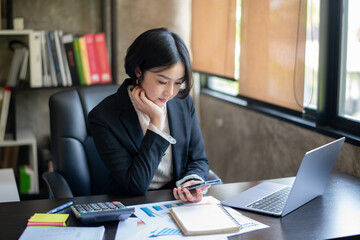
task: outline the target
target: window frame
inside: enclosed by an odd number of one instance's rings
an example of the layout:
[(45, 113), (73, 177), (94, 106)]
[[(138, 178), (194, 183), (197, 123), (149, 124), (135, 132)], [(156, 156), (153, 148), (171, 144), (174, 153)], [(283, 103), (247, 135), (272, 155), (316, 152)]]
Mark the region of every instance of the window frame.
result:
[[(319, 127), (332, 129), (333, 131), (346, 133), (360, 137), (360, 123), (340, 116), (339, 113), (340, 89), (341, 82), (340, 81), (342, 72), (341, 71), (342, 66), (341, 55), (344, 50), (343, 45), (343, 41), (344, 39), (342, 35), (345, 26), (344, 25), (343, 18), (344, 8), (343, 1), (321, 1), (321, 6), (320, 8), (323, 13), (320, 17), (326, 21), (320, 20), (325, 32), (319, 35), (327, 36), (319, 42), (327, 47), (320, 48), (319, 59), (327, 59), (327, 61), (320, 61), (319, 65), (325, 67), (320, 71), (323, 71), (324, 78), (320, 77), (318, 78), (323, 80), (320, 85), (323, 91), (319, 90), (319, 102), (325, 102), (324, 106), (318, 103), (318, 115), (316, 118), (316, 122)], [(321, 92), (328, 92), (322, 95)]]

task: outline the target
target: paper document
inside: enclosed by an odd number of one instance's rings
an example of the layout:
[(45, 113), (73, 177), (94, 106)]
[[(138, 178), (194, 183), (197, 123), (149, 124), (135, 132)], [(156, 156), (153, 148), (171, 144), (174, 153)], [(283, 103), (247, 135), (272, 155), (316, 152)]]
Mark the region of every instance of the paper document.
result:
[(225, 240), (229, 236), (236, 235), (260, 229), (267, 228), (268, 226), (244, 216), (235, 210), (229, 207), (225, 207), (228, 212), (232, 215), (241, 226), (239, 231), (225, 234), (202, 235), (196, 236), (184, 236), (172, 218), (169, 212), (169, 209), (176, 206), (187, 205), (207, 204), (206, 203), (216, 204), (220, 203), (220, 201), (210, 196), (205, 196), (201, 202), (197, 203), (182, 203), (180, 200), (153, 203), (129, 206), (127, 207), (134, 207), (136, 218), (130, 218), (125, 221), (121, 221), (119, 222), (116, 235), (114, 240), (126, 239), (130, 240), (143, 239), (169, 239), (173, 240), (182, 239), (204, 239), (204, 236), (208, 240)]
[(105, 226), (99, 227), (27, 227), (18, 240), (64, 240), (62, 239), (71, 240), (102, 240), (104, 236), (105, 230)]

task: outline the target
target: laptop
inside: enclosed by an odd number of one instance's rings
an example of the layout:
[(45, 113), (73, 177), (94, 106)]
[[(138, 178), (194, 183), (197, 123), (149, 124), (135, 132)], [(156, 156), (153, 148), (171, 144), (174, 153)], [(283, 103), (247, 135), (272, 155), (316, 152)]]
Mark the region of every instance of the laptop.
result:
[(345, 140), (345, 136), (339, 139), (310, 151), (306, 153), (299, 168), (296, 178), (292, 186), (288, 186), (268, 181), (259, 184), (245, 191), (222, 201), (222, 204), (228, 206), (261, 213), (279, 217), (282, 217), (322, 194), (324, 190), (334, 165)]

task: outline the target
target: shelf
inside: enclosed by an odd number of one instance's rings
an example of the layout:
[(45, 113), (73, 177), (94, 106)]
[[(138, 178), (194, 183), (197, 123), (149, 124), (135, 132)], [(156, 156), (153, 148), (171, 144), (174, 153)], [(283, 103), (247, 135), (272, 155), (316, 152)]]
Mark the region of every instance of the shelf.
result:
[(18, 35), (20, 36), (22, 35), (26, 36), (33, 32), (33, 30), (0, 30), (0, 35), (3, 36), (3, 35), (6, 36), (11, 36), (15, 35), (14, 36)]
[(35, 140), (35, 144), (36, 144), (36, 140), (34, 134), (29, 130), (18, 130), (17, 135), (17, 140), (9, 140), (5, 139), (5, 140), (0, 142), (0, 147), (11, 146), (24, 146), (32, 144), (33, 144)]
[(22, 146), (29, 146), (29, 165), (33, 173), (31, 177), (31, 185), (30, 189), (28, 193), (33, 194), (31, 193), (35, 194), (39, 193), (38, 165), (37, 146), (37, 142), (35, 136), (32, 131), (31, 131), (27, 129), (21, 129), (17, 130), (17, 139), (15, 140), (7, 140), (0, 142), (0, 147)]

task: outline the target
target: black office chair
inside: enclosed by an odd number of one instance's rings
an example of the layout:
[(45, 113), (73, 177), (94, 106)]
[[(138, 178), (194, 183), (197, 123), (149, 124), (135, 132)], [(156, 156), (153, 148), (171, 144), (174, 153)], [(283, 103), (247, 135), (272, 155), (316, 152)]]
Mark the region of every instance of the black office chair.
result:
[[(105, 186), (108, 180), (108, 171), (101, 160), (96, 148), (90, 132), (87, 115), (103, 98), (116, 92), (119, 86), (113, 85), (96, 85), (91, 86), (81, 87), (56, 93), (50, 97), (49, 101), (50, 117), (51, 143), (51, 148), (54, 171), (45, 173), (41, 176), (45, 181), (49, 189), (50, 198), (70, 198), (76, 196), (84, 196), (102, 194)], [(209, 172), (209, 180), (220, 179), (211, 169)]]
[(98, 155), (93, 139), (90, 133), (89, 125), (87, 115), (98, 103), (106, 97), (116, 92), (119, 86), (115, 85), (94, 85), (58, 92), (52, 95), (49, 100), (51, 141), (51, 149), (54, 172), (46, 172), (42, 176), (49, 188), (50, 198), (57, 198), (92, 195), (103, 193), (103, 187), (108, 180), (108, 171)]

